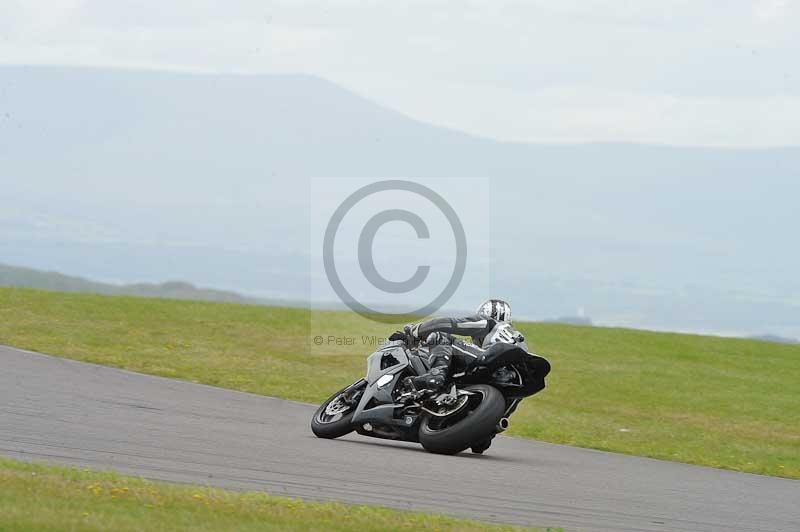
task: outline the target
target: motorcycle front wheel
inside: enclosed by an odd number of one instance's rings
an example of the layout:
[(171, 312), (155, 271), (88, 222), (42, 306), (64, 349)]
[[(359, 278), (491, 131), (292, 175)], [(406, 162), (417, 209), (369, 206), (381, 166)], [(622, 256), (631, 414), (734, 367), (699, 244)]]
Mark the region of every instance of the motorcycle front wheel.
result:
[(456, 454), (465, 450), (475, 443), (495, 434), (497, 424), (504, 415), (506, 406), (505, 400), (501, 392), (492, 386), (483, 384), (477, 384), (464, 387), (464, 391), (472, 392), (466, 405), (453, 414), (445, 417), (439, 417), (429, 414), (422, 419), (419, 431), (419, 441), (427, 451), (440, 454)]
[(353, 431), (352, 418), (358, 403), (359, 388), (364, 388), (366, 383), (361, 380), (336, 392), (319, 407), (312, 418), (311, 425), (312, 431), (317, 437), (331, 439), (343, 436)]

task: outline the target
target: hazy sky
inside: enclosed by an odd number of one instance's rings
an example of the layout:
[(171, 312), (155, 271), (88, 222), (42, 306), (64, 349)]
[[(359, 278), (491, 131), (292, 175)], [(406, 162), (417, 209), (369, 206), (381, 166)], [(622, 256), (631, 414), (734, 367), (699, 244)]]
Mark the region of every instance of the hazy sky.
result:
[(231, 72), (303, 72), (322, 76), (420, 120), (501, 139), (538, 142), (625, 141), (718, 146), (800, 145), (800, 75), (796, 67), (800, 51), (800, 2), (793, 0), (661, 0), (657, 1), (561, 0), (444, 2), (438, 1), (375, 2), (355, 1), (176, 0), (171, 2), (87, 0), (3, 0), (0, 18), (0, 62), (95, 65)]

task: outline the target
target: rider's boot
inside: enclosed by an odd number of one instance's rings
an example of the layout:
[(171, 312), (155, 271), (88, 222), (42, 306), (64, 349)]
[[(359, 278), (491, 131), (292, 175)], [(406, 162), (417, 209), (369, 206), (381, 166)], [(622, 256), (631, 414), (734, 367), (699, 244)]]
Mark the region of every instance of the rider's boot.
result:
[(493, 434), (492, 436), (488, 437), (484, 440), (483, 440), (476, 444), (471, 447), (472, 452), (476, 454), (481, 454), (487, 450), (491, 445), (493, 439), (495, 435)]
[(446, 368), (434, 367), (426, 374), (409, 378), (410, 383), (418, 390), (429, 390), (433, 392), (438, 392), (443, 388), (447, 377), (446, 372)]

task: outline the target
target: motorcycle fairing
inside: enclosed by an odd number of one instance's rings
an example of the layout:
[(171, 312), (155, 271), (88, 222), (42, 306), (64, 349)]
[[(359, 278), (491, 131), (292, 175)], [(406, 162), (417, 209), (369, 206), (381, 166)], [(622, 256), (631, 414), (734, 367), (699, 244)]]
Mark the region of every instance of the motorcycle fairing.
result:
[[(403, 404), (395, 404), (392, 393), (399, 380), (398, 375), (408, 368), (413, 366), (410, 353), (402, 341), (390, 342), (368, 357), (366, 379), (367, 385), (356, 409), (353, 416), (353, 423), (357, 425), (372, 424), (406, 427), (412, 426), (416, 421), (416, 416), (406, 416), (401, 419), (394, 419), (395, 408), (403, 408)], [(388, 382), (385, 378), (379, 386), (379, 381), (385, 374), (393, 377)]]

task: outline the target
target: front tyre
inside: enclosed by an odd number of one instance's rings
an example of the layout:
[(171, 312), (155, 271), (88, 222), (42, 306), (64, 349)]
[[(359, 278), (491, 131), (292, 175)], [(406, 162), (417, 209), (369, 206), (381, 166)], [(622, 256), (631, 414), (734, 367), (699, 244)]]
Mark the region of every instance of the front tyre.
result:
[(505, 400), (501, 392), (492, 386), (483, 384), (478, 384), (465, 387), (461, 390), (473, 392), (466, 408), (448, 417), (440, 418), (429, 414), (422, 419), (419, 431), (419, 441), (427, 451), (442, 454), (456, 454), (465, 450), (473, 444), (489, 437), (495, 434), (497, 424), (504, 415), (506, 406)]
[(362, 380), (340, 390), (334, 394), (317, 409), (311, 421), (311, 429), (318, 438), (334, 439), (345, 435), (353, 431), (352, 418), (357, 406), (359, 398), (366, 383)]

